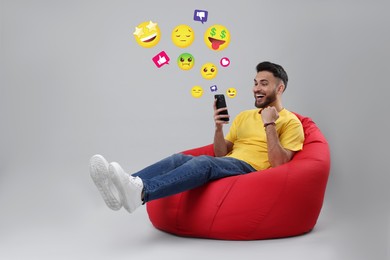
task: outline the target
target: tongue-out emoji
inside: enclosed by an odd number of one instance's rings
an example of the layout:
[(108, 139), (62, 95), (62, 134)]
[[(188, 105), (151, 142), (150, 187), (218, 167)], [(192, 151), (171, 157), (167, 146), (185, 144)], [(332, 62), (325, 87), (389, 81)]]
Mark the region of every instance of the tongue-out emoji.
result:
[(211, 37), (208, 37), (209, 41), (211, 42), (211, 46), (213, 50), (217, 50), (219, 49), (221, 45), (225, 43), (225, 41), (216, 39)]
[(204, 35), (204, 39), (206, 46), (212, 50), (217, 51), (223, 50), (223, 49), (227, 48), (230, 42), (230, 33), (228, 29), (225, 26), (216, 24), (212, 26), (207, 29)]

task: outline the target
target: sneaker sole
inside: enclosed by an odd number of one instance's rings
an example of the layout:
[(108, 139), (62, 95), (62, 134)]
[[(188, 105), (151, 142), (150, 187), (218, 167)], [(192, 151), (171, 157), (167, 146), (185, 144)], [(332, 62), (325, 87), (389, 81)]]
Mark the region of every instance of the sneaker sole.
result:
[(117, 211), (122, 207), (122, 203), (116, 198), (112, 192), (111, 187), (113, 186), (109, 177), (108, 168), (109, 165), (102, 155), (94, 155), (90, 161), (90, 175), (92, 179), (103, 199), (108, 207), (113, 210)]

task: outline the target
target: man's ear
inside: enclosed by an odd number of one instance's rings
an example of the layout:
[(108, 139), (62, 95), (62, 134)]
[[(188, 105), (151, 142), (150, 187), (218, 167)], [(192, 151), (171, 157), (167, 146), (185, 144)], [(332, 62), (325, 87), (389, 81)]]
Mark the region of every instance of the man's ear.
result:
[(277, 90), (278, 94), (282, 94), (283, 93), (285, 89), (285, 85), (281, 82), (278, 87)]

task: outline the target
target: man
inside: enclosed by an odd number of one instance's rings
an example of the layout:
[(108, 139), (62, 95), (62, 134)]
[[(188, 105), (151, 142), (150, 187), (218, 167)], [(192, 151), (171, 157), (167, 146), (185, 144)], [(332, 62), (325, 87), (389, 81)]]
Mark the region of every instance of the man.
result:
[(261, 62), (256, 67), (257, 73), (254, 79), (253, 91), (256, 109), (241, 112), (234, 120), (225, 138), (223, 131), (223, 125), (227, 123), (223, 118), (230, 117), (219, 113), (227, 108), (217, 109), (214, 100), (214, 119), (215, 123), (214, 146), (215, 157), (209, 156), (193, 156), (181, 154), (175, 154), (131, 175), (125, 173), (119, 164), (115, 162), (109, 163), (100, 155), (93, 156), (90, 161), (90, 174), (108, 207), (114, 210), (119, 210), (122, 206), (131, 213), (142, 204), (152, 200), (164, 197), (198, 187), (210, 181), (239, 174), (245, 174), (281, 165), (291, 160), (296, 152), (302, 149), (304, 137), (302, 126), (297, 117), (282, 106), (282, 95), (287, 86), (288, 78), (287, 73), (280, 65), (269, 62)]

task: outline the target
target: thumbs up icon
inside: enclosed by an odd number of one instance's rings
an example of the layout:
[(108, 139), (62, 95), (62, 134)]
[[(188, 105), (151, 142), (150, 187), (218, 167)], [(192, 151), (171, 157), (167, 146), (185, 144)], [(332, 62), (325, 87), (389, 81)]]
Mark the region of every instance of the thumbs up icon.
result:
[(159, 68), (166, 64), (169, 64), (170, 59), (168, 55), (164, 52), (166, 51), (162, 51), (156, 55), (152, 58), (152, 60), (158, 68)]

